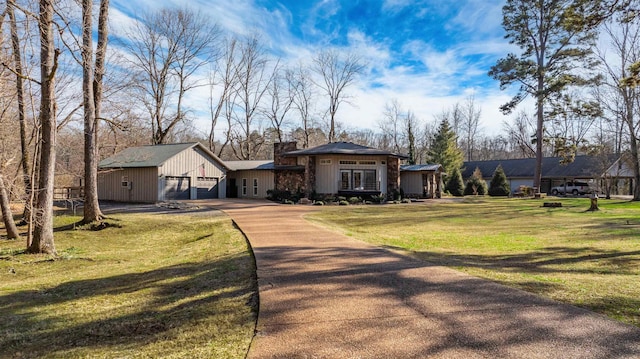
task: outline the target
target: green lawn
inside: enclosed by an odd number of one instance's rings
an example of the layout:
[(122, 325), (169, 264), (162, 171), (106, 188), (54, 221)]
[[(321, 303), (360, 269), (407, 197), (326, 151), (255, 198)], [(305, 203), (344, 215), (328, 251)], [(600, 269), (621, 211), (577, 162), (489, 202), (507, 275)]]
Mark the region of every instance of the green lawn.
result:
[[(488, 198), (468, 198), (461, 202), (448, 203), (444, 201), (423, 205), (417, 203), (379, 206), (324, 207), (321, 212), (311, 213), (307, 218), (331, 228), (338, 228), (349, 236), (378, 245), (394, 247), (410, 251), (416, 256), (428, 261), (453, 267), (473, 275), (486, 278), (561, 301), (588, 308), (624, 322), (640, 326), (640, 203), (600, 199), (600, 211), (588, 213), (589, 199), (496, 199)], [(542, 201), (561, 201), (563, 208), (542, 208)]]
[[(46, 256), (22, 254), (25, 242), (0, 240), (0, 357), (63, 358), (199, 358), (244, 358), (255, 329), (257, 304), (254, 262), (243, 236), (234, 228), (228, 217), (206, 212), (197, 214), (137, 214), (115, 215), (108, 220), (113, 226), (100, 231), (70, 230), (56, 232), (56, 242), (59, 258), (54, 260)], [(71, 223), (80, 219), (71, 217), (56, 217), (57, 225)]]

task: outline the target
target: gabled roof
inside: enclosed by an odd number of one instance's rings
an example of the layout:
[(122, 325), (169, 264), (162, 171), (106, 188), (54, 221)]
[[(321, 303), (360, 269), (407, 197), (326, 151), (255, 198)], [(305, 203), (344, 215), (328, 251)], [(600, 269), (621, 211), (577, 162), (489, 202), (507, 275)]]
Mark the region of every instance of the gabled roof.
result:
[(162, 144), (158, 145), (148, 145), (136, 147), (129, 147), (120, 152), (101, 161), (98, 166), (101, 168), (130, 168), (153, 167), (158, 167), (164, 164), (167, 160), (184, 151), (191, 148), (197, 147), (215, 160), (221, 165), (226, 168), (228, 167), (214, 154), (198, 142), (191, 143)]
[(246, 160), (240, 160), (238, 161), (225, 161), (225, 163), (230, 169), (235, 171), (242, 170), (274, 170), (274, 163), (272, 160), (268, 161), (250, 160), (252, 161)]
[(438, 164), (417, 164), (413, 165), (401, 165), (400, 168), (401, 171), (410, 172), (435, 171), (434, 172), (442, 169), (442, 166)]
[[(566, 165), (561, 163), (562, 157), (545, 157), (542, 161), (542, 178), (590, 178), (601, 175), (609, 165), (603, 166), (601, 159), (591, 156), (581, 155), (583, 156), (576, 156), (574, 161)], [(462, 174), (463, 178), (467, 178), (471, 176), (475, 168), (479, 168), (485, 178), (491, 177), (498, 165), (501, 165), (507, 178), (533, 178), (535, 169), (535, 158), (526, 158), (524, 159), (494, 160), (486, 161), (470, 161), (463, 164), (464, 170)], [(608, 162), (613, 163), (613, 158)]]
[(307, 149), (302, 149), (288, 152), (283, 155), (290, 157), (296, 156), (319, 155), (339, 154), (342, 155), (370, 155), (379, 156), (381, 155), (386, 156), (397, 157), (403, 159), (409, 158), (406, 156), (401, 154), (397, 154), (389, 151), (377, 149), (348, 142), (334, 142)]

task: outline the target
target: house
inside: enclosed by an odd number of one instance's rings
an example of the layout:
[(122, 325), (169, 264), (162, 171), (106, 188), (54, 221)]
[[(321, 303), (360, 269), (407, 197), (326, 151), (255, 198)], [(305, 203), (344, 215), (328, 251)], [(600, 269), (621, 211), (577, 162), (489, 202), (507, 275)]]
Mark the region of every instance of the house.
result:
[(329, 195), (352, 196), (370, 196), (383, 194), (387, 196), (395, 196), (400, 190), (400, 160), (408, 158), (403, 155), (347, 142), (335, 142), (307, 149), (297, 149), (295, 141), (275, 144), (274, 151), (274, 164), (275, 186), (276, 190), (304, 193), (308, 197), (315, 195), (324, 196)]
[(226, 194), (227, 198), (263, 198), (267, 197), (267, 191), (274, 189), (274, 165), (273, 161), (225, 161), (225, 165), (230, 169), (227, 173)]
[(366, 197), (381, 195), (396, 198), (403, 190), (406, 196), (436, 198), (440, 196), (442, 166), (436, 165), (400, 166), (400, 161), (407, 158), (403, 155), (346, 142), (335, 142), (307, 149), (298, 149), (296, 142), (274, 143), (274, 161), (222, 161), (200, 143), (189, 143), (146, 146), (129, 148), (100, 162), (98, 184), (99, 199), (126, 202), (154, 202), (170, 200), (218, 198), (265, 198), (270, 190), (286, 191), (303, 195), (309, 198), (316, 196), (361, 196)]
[(400, 170), (400, 178), (402, 193), (403, 191), (405, 197), (430, 198), (441, 198), (442, 190), (442, 179), (443, 167), (438, 164), (418, 164), (416, 165), (401, 165)]
[(198, 143), (180, 143), (174, 144), (152, 145), (128, 148), (110, 157), (103, 160), (99, 163), (98, 185), (98, 196), (100, 200), (106, 200), (126, 202), (154, 202), (170, 200), (191, 199), (222, 198), (226, 197), (226, 175), (229, 169), (222, 161), (204, 146)]
[[(595, 187), (601, 188), (601, 181), (605, 173), (612, 173), (614, 164), (617, 163), (617, 159), (612, 157), (601, 157), (581, 155), (575, 157), (574, 161), (564, 165), (561, 157), (547, 157), (542, 159), (542, 166), (541, 193), (549, 193), (552, 187), (561, 185), (567, 181), (575, 180), (589, 183)], [(532, 187), (535, 168), (535, 158), (526, 158), (524, 159), (492, 160), (488, 161), (470, 161), (464, 163), (462, 175), (465, 180), (470, 177), (476, 168), (480, 169), (485, 180), (490, 181), (496, 168), (501, 165), (509, 182), (512, 193), (518, 190), (521, 186)], [(618, 180), (630, 180), (623, 177), (627, 172), (616, 172)]]

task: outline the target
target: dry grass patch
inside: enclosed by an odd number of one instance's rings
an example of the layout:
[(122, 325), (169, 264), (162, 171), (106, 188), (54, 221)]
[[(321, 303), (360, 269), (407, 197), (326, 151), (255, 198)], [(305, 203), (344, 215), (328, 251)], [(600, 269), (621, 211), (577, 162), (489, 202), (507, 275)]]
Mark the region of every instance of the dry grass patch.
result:
[[(56, 246), (60, 257), (54, 260), (48, 257), (22, 254), (24, 242), (0, 240), (0, 323), (0, 357), (67, 358), (156, 358), (244, 358), (253, 335), (257, 307), (254, 263), (243, 237), (227, 217), (210, 213), (195, 215), (137, 214), (115, 215), (108, 221), (114, 225), (100, 231), (74, 230), (56, 232)], [(58, 217), (56, 225), (60, 226), (77, 221), (75, 217)]]
[(378, 245), (394, 247), (410, 251), (424, 260), (457, 268), (470, 274), (486, 278), (562, 301), (591, 309), (627, 323), (640, 326), (640, 287), (637, 282), (640, 277), (640, 203), (610, 200), (600, 200), (601, 211), (588, 213), (589, 199), (562, 199), (563, 208), (542, 208), (542, 201), (526, 199), (498, 199), (469, 199), (456, 203), (443, 203), (336, 208), (326, 207), (321, 212), (310, 214), (307, 218), (333, 228), (339, 228), (348, 235)]

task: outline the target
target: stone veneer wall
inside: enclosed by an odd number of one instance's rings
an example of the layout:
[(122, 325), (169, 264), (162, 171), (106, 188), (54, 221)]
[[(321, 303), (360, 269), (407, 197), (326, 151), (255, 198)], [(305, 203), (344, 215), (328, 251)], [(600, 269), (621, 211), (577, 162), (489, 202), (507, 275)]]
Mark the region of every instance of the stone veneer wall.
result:
[(316, 156), (308, 156), (305, 167), (305, 188), (306, 186), (305, 194), (307, 198), (311, 199), (312, 192), (316, 189)]
[[(399, 158), (393, 157), (387, 157), (387, 198), (395, 193), (399, 193), (400, 189), (400, 162)], [(397, 198), (390, 198), (394, 200)]]
[(293, 166), (297, 165), (297, 157), (283, 157), (282, 154), (293, 151), (297, 150), (297, 142), (288, 142), (274, 143), (274, 166)]
[(295, 193), (299, 191), (306, 193), (305, 178), (304, 172), (299, 170), (293, 170), (289, 168), (281, 168), (284, 166), (297, 166), (297, 157), (284, 157), (283, 154), (297, 149), (297, 142), (283, 142), (281, 143), (274, 143), (274, 165), (275, 169), (274, 174), (274, 189), (282, 191), (288, 191), (292, 193)]

